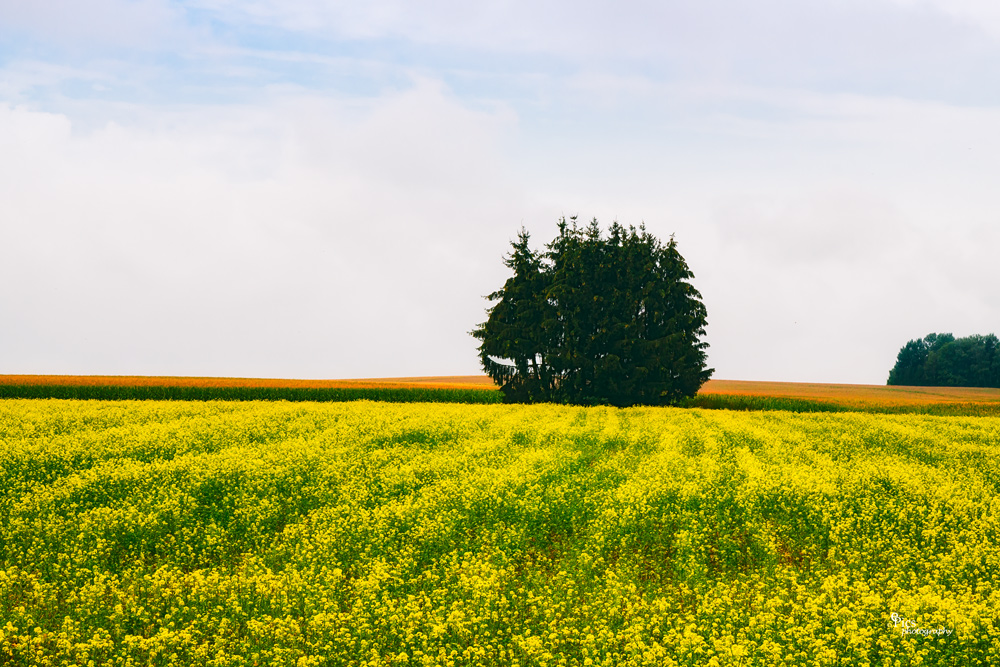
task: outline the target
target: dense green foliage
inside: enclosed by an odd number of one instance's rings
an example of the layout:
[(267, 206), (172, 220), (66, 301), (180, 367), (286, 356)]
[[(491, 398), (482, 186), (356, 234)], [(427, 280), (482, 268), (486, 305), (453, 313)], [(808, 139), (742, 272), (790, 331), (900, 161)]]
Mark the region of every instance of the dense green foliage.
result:
[(909, 341), (899, 352), (896, 363), (889, 375), (887, 385), (985, 387), (1000, 388), (1000, 340), (994, 335), (974, 335), (957, 339), (950, 333), (937, 334), (931, 333), (924, 338)]
[(479, 349), (483, 369), (499, 385), (507, 402), (551, 401), (576, 404), (649, 405), (669, 404), (694, 395), (713, 371), (706, 368), (705, 341), (706, 310), (697, 291), (689, 282), (693, 276), (672, 238), (665, 245), (642, 228), (624, 227), (615, 222), (605, 238), (596, 220), (581, 229), (574, 218), (559, 221), (559, 233), (543, 253), (530, 248), (528, 232), (522, 230), (504, 264), (514, 272), (502, 289), (487, 296), (496, 303), (488, 310), (488, 320), (471, 333), (482, 342)]
[(433, 388), (414, 387), (408, 388), (360, 387), (308, 387), (156, 386), (151, 385), (139, 386), (117, 385), (100, 386), (56, 384), (0, 384), (0, 398), (43, 398), (109, 400), (214, 400), (247, 401), (261, 400), (274, 401), (344, 401), (367, 400), (395, 402), (447, 402), (476, 404), (501, 402), (501, 397), (496, 391), (487, 389)]

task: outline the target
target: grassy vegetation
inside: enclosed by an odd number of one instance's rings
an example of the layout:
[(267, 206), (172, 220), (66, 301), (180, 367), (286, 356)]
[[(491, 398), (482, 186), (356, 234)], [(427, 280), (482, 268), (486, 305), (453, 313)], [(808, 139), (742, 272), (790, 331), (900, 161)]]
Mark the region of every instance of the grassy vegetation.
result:
[(257, 401), (347, 401), (366, 400), (396, 402), (447, 402), (476, 404), (499, 403), (502, 397), (499, 392), (480, 389), (454, 388), (353, 386), (331, 387), (295, 387), (249, 386), (145, 385), (37, 384), (0, 384), (0, 398), (9, 398), (106, 400)]
[[(479, 404), (500, 403), (503, 397), (487, 378), (476, 376), (405, 378), (373, 380), (300, 380), (229, 378), (79, 376), (0, 376), (0, 398), (46, 398), (108, 400), (238, 400), (337, 401), (370, 400), (393, 402), (446, 402)], [(1000, 390), (971, 388), (889, 387), (883, 386), (731, 381), (716, 380), (707, 382), (697, 396), (683, 402), (682, 407), (747, 411), (778, 410), (797, 412), (834, 412), (857, 411), (887, 414), (929, 414), (947, 416), (1000, 416)]]
[(437, 388), (460, 389), (495, 389), (495, 385), (487, 376), (441, 376), (338, 380), (225, 377), (168, 376), (71, 375), (0, 375), (0, 385), (112, 386), (130, 387), (135, 386), (156, 386), (218, 388), (229, 387), (256, 388), (260, 387), (273, 388)]
[(1000, 418), (893, 415), (442, 404), (7, 400), (0, 406), (0, 662), (16, 665), (519, 665), (1000, 665), (1000, 463)]
[(1000, 403), (974, 402), (872, 403), (853, 401), (846, 404), (829, 400), (815, 400), (776, 396), (737, 394), (699, 394), (681, 403), (682, 407), (747, 411), (785, 411), (801, 413), (820, 412), (863, 412), (879, 414), (922, 414), (944, 416), (1000, 416)]
[(719, 409), (745, 411), (778, 410), (794, 412), (839, 412), (851, 410), (849, 408), (835, 403), (795, 398), (763, 396), (740, 394), (700, 394), (682, 402), (681, 407), (709, 409)]

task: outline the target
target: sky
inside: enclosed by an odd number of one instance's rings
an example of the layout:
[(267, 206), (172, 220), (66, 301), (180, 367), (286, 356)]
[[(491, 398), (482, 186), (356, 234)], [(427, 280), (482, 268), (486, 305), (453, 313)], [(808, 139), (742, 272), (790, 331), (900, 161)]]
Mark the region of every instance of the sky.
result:
[(708, 311), (708, 362), (719, 379), (883, 384), (902, 344), (932, 332), (1000, 334), (1000, 6), (992, 0), (888, 0), (510, 1), (128, 0), (0, 0), (0, 374), (83, 374), (338, 378), (471, 374), (480, 372), (472, 329), (486, 318), (487, 295), (509, 277), (502, 260), (522, 225), (539, 248), (552, 239), (561, 216), (645, 226), (662, 240), (674, 235)]

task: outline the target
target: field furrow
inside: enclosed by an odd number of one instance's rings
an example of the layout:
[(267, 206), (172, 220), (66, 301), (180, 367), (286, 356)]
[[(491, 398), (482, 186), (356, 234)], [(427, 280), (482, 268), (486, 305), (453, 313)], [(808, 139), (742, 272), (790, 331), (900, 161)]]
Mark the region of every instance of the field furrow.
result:
[(22, 665), (596, 665), (1000, 665), (1000, 418), (846, 413), (735, 412), (722, 410), (441, 404), (0, 400), (0, 660)]

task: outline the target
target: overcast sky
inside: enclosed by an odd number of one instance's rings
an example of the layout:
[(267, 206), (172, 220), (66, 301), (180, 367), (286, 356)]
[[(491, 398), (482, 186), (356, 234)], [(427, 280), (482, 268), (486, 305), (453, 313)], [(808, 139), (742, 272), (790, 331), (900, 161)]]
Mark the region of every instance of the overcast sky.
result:
[(117, 374), (340, 378), (478, 373), (476, 342), (467, 333), (485, 318), (486, 294), (500, 287), (508, 274), (500, 261), (523, 224), (539, 247), (553, 238), (560, 215), (645, 226), (664, 240), (674, 233), (708, 309), (709, 362), (720, 379), (883, 383), (902, 344), (931, 332), (1000, 333), (1000, 6), (993, 0), (706, 0), (630, 2), (531, 2), (250, 0), (0, 0), (0, 373)]

